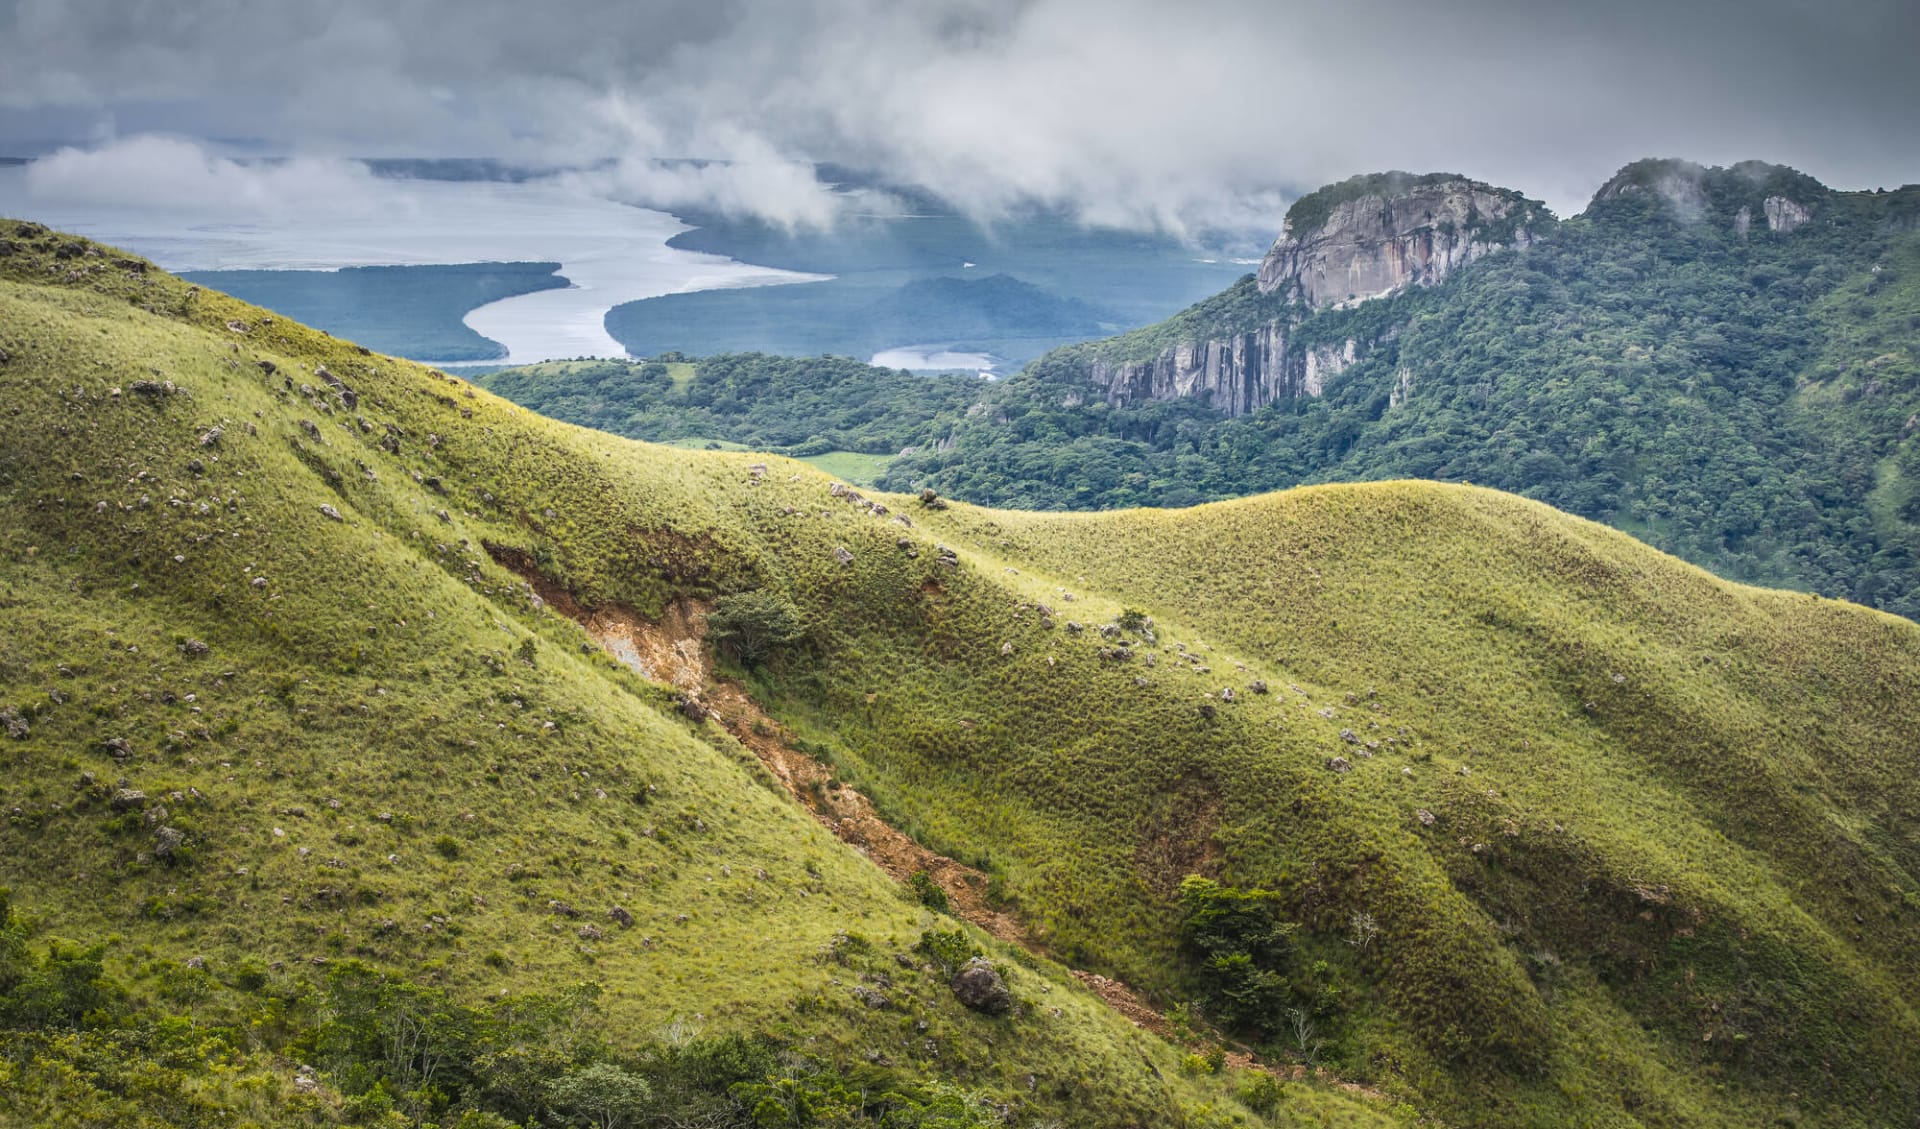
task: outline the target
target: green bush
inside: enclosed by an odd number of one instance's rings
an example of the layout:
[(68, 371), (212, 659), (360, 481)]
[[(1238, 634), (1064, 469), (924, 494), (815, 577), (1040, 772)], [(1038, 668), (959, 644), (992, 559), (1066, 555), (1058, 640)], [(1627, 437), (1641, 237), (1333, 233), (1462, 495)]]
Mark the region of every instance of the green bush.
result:
[(943, 889), (937, 885), (925, 871), (914, 871), (909, 878), (909, 885), (920, 902), (928, 908), (940, 913), (950, 913), (949, 898)]
[(777, 650), (799, 641), (806, 635), (806, 623), (799, 608), (793, 601), (778, 593), (762, 589), (727, 595), (719, 598), (707, 619), (708, 638), (749, 668), (758, 665)]
[(1238, 1089), (1238, 1097), (1247, 1108), (1262, 1115), (1271, 1114), (1284, 1098), (1284, 1085), (1278, 1077), (1266, 1071), (1251, 1071)]
[(929, 930), (923, 934), (916, 946), (916, 951), (927, 957), (947, 976), (951, 977), (971, 959), (981, 955), (980, 950), (969, 941), (963, 930), (956, 928), (951, 930)]
[(1295, 962), (1294, 925), (1280, 918), (1280, 896), (1269, 891), (1235, 889), (1198, 876), (1189, 876), (1180, 884), (1181, 940), (1194, 961), (1208, 1010), (1226, 1027), (1265, 1036), (1281, 1030), (1283, 1012), (1293, 995), (1286, 975)]

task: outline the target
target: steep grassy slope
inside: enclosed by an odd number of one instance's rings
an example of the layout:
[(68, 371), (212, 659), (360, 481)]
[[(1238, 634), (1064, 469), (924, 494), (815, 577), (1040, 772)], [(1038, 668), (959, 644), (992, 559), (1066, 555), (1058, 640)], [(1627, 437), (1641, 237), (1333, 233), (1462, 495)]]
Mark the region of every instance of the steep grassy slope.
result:
[[(657, 613), (675, 594), (761, 584), (784, 574), (777, 501), (821, 493), (821, 477), (754, 495), (743, 459), (644, 447), (548, 422), (426, 369), (363, 352), (87, 243), (8, 223), (0, 279), (0, 699), (8, 724), (0, 798), (0, 883), (11, 887), (14, 913), (0, 913), (1, 1120), (24, 1124), (311, 1123), (456, 1118), (473, 1105), (571, 1123), (589, 1110), (544, 1085), (597, 1058), (636, 1068), (681, 1053), (688, 1030), (768, 1036), (804, 1058), (765, 1059), (783, 1093), (804, 1088), (814, 1069), (868, 1071), (849, 1085), (877, 1096), (886, 1075), (965, 1086), (969, 1125), (1001, 1107), (1013, 1123), (1212, 1124), (1238, 1111), (1234, 1077), (1182, 1073), (1176, 1048), (1135, 1031), (1051, 963), (1001, 960), (1024, 1007), (1001, 1019), (966, 1011), (914, 947), (928, 930), (951, 926), (810, 820), (724, 731), (685, 719), (667, 691), (633, 676), (488, 557), (487, 544), (565, 545), (563, 574), (579, 593)], [(601, 987), (595, 1022), (514, 1041), (500, 993), (554, 993), (581, 981)], [(1277, 1122), (1386, 1123), (1381, 1103), (1299, 1084), (1273, 1112)], [(361, 967), (390, 979), (364, 1031), (349, 1024)], [(295, 1061), (321, 1064), (321, 1081), (294, 1074)], [(427, 1049), (408, 1051), (395, 1032), (419, 1032)]]
[[(1569, 1124), (1603, 1101), (1652, 1124), (1738, 1123), (1806, 1097), (1809, 1121), (1910, 1117), (1915, 1050), (1916, 804), (1910, 735), (1920, 700), (1920, 633), (1904, 621), (1810, 598), (1733, 588), (1605, 530), (1508, 497), (1463, 488), (1387, 485), (1316, 490), (1186, 511), (1047, 517), (960, 509), (928, 518), (951, 544), (971, 544), (1011, 594), (969, 601), (947, 591), (929, 611), (931, 634), (890, 641), (837, 620), (832, 665), (770, 680), (881, 796), (949, 853), (987, 863), (1060, 951), (1172, 994), (1196, 990), (1175, 962), (1176, 881), (1190, 869), (1281, 892), (1343, 1003), (1322, 1024), (1349, 1074), (1406, 1077), (1482, 1122)], [(1157, 619), (1158, 642), (1128, 648), (1067, 631), (1065, 618), (1112, 622), (1131, 604)], [(1013, 595), (1053, 608), (1061, 627), (1018, 617)], [(1377, 939), (1353, 946), (1357, 914), (1379, 925)], [(1759, 1104), (1729, 1114), (1733, 1094)]]
[[(894, 965), (937, 921), (778, 795), (736, 743), (615, 665), (494, 560), (530, 570), (555, 603), (675, 622), (677, 601), (753, 591), (790, 601), (807, 630), (738, 676), (767, 710), (901, 828), (988, 876), (984, 896), (1014, 910), (1053, 958), (1130, 981), (1186, 1022), (1219, 1021), (1278, 1059), (1322, 1060), (1444, 1125), (1880, 1125), (1920, 1116), (1920, 834), (1911, 735), (1920, 724), (1920, 627), (1850, 605), (1729, 585), (1601, 527), (1489, 490), (1416, 484), (1328, 487), (1174, 512), (1029, 515), (852, 494), (801, 463), (642, 446), (552, 423), (420, 368), (369, 356), (159, 275), (37, 236), (1, 262), (6, 697), (30, 732), (6, 744), (6, 881), (55, 934), (125, 937), (113, 955), (143, 992), (138, 962), (280, 960), (279, 983), (346, 956), (412, 969), (461, 994), (601, 981), (610, 1039), (637, 1045), (674, 1016), (759, 1032), (837, 1064), (877, 1055), (908, 1076), (949, 1078), (1013, 1104), (1016, 1122), (1171, 1124), (1262, 1118), (1219, 1077), (1120, 1026), (1044, 958), (1013, 970), (1031, 1012), (993, 1021), (959, 1009), (935, 976)], [(1311, 1124), (1385, 1119), (1387, 1102), (1291, 1083), (1272, 1117)], [(147, 816), (111, 810), (115, 774), (163, 802), (187, 852), (156, 861)], [(906, 1004), (869, 1010), (850, 989), (887, 968)], [(871, 939), (867, 953), (820, 960), (839, 929)], [(549, 901), (601, 914), (595, 940)], [(133, 750), (122, 769), (100, 743), (117, 736)], [(604, 920), (614, 902), (636, 916), (630, 931)]]

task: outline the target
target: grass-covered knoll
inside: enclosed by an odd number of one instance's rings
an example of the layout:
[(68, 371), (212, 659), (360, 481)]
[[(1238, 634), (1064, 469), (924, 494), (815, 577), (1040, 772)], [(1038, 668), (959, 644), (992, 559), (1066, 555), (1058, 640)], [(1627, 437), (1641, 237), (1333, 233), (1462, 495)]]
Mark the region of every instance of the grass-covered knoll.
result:
[[(179, 1012), (145, 965), (203, 953), (223, 984), (203, 1023), (252, 1031), (239, 961), (261, 959), (277, 1019), (218, 1054), (295, 1086), (269, 1054), (303, 1055), (333, 1009), (313, 959), (371, 961), (475, 1009), (503, 988), (553, 995), (580, 978), (598, 981), (611, 1051), (572, 1051), (540, 1091), (551, 1106), (605, 1062), (665, 1093), (680, 1066), (656, 1064), (663, 1023), (702, 1015), (707, 1035), (763, 1031), (845, 1078), (867, 1060), (907, 1087), (940, 1078), (1011, 1105), (1015, 1124), (1354, 1123), (1396, 1118), (1396, 1102), (1445, 1125), (1886, 1125), (1920, 1116), (1920, 856), (1910, 735), (1920, 723), (1920, 627), (1852, 605), (1733, 586), (1604, 528), (1492, 490), (1410, 483), (1325, 487), (1184, 510), (1071, 515), (990, 511), (907, 494), (863, 498), (788, 460), (644, 446), (555, 424), (423, 369), (374, 357), (56, 238), (0, 259), (6, 422), (4, 686), (26, 736), (5, 742), (5, 874), (46, 935), (120, 941), (102, 956), (136, 999)], [(928, 846), (983, 871), (982, 897), (1013, 912), (1051, 958), (1127, 981), (1159, 1002), (1174, 1028), (1220, 1026), (1282, 1063), (1319, 1062), (1387, 1097), (1256, 1079), (1119, 1027), (1045, 959), (1010, 966), (1026, 1011), (994, 1020), (958, 1008), (937, 972), (979, 945), (808, 822), (725, 735), (671, 711), (668, 694), (626, 674), (492, 562), (497, 553), (586, 608), (618, 605), (667, 622), (683, 597), (779, 609), (780, 627), (735, 675), (808, 752)], [(375, 1056), (348, 1039), (329, 1077), (365, 1082)], [(510, 1026), (506, 1040), (458, 1042), (486, 1059), (532, 1042)], [(58, 1092), (59, 1049), (27, 1093)], [(147, 796), (115, 810), (119, 776)]]
[(358, 349), (93, 244), (7, 221), (0, 236), (0, 886), (0, 1121), (23, 1124), (588, 1124), (665, 1125), (704, 1110), (711, 1124), (746, 1124), (769, 1097), (786, 1107), (861, 1124), (1390, 1124), (1388, 1105), (1312, 1083), (1290, 1084), (1267, 1115), (1236, 1097), (1246, 1074), (1182, 1071), (1180, 1050), (1133, 1029), (1053, 964), (962, 933), (999, 962), (1018, 1006), (993, 1018), (962, 1008), (921, 940), (952, 926), (811, 820), (738, 743), (608, 657), (492, 560), (488, 546), (522, 547), (582, 597), (656, 613), (677, 596), (790, 583), (817, 609), (835, 573), (795, 566), (849, 539), (876, 563), (883, 543), (849, 516), (789, 537), (781, 505), (825, 495), (819, 475), (754, 492), (742, 457), (642, 446), (545, 420), (439, 373)]
[[(1305, 483), (1414, 477), (1469, 481), (1522, 494), (1612, 525), (1731, 578), (1814, 590), (1913, 616), (1920, 612), (1920, 561), (1903, 483), (1914, 454), (1920, 390), (1901, 365), (1914, 337), (1913, 279), (1920, 187), (1881, 193), (1833, 193), (1792, 170), (1751, 164), (1716, 170), (1658, 162), (1630, 168), (1580, 217), (1557, 224), (1525, 248), (1486, 257), (1433, 286), (1307, 317), (1263, 301), (1249, 280), (1159, 326), (1053, 353), (991, 391), (983, 408), (955, 423), (951, 445), (898, 460), (882, 483), (894, 489), (924, 486), (986, 504), (1045, 509), (1187, 504)], [(1291, 349), (1354, 345), (1355, 363), (1326, 382), (1324, 395), (1284, 401), (1231, 420), (1196, 399), (1114, 405), (1089, 379), (1094, 361), (1144, 360), (1179, 342), (1215, 339), (1285, 318)], [(1809, 209), (1811, 221), (1791, 230), (1769, 231), (1766, 200), (1785, 198)], [(1664, 191), (1622, 191), (1622, 187), (1684, 174)]]
[(506, 356), (505, 347), (473, 331), (462, 321), (468, 312), (493, 301), (542, 290), (568, 287), (570, 281), (558, 274), (558, 262), (497, 262), (450, 265), (354, 267), (328, 271), (294, 270), (224, 270), (193, 272), (182, 275), (190, 281), (226, 292), (309, 325), (395, 355), (435, 362), (484, 361)]
[(482, 386), (545, 415), (653, 443), (715, 439), (759, 450), (804, 457), (840, 450), (889, 457), (908, 447), (935, 443), (983, 392), (984, 383), (976, 376), (919, 374), (873, 366), (843, 356), (785, 357), (762, 354), (728, 354), (687, 362), (672, 354), (645, 362), (608, 360), (549, 362), (498, 371), (477, 379)]

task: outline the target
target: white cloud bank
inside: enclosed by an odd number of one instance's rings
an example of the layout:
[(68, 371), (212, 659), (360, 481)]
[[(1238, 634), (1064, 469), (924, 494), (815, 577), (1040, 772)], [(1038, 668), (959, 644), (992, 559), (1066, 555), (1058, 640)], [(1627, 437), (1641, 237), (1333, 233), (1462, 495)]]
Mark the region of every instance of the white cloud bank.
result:
[[(1091, 222), (1180, 230), (1211, 224), (1278, 223), (1276, 186), (1304, 187), (1381, 168), (1457, 171), (1522, 189), (1570, 212), (1617, 166), (1641, 156), (1683, 156), (1720, 164), (1751, 157), (1788, 162), (1840, 187), (1920, 181), (1920, 72), (1910, 55), (1920, 36), (1920, 4), (1865, 0), (1548, 0), (1185, 0), (573, 0), (562, 7), (511, 0), (180, 0), (134, 6), (109, 0), (0, 0), (0, 146), (97, 127), (262, 139), (284, 151), (321, 154), (487, 156), (583, 166), (613, 161), (607, 191), (744, 211), (800, 227), (831, 220), (834, 204), (806, 172), (812, 161), (851, 163), (921, 185), (982, 216), (1033, 200), (1067, 207)], [(216, 167), (211, 186), (251, 179)]]
[(59, 205), (158, 210), (246, 218), (294, 215), (313, 216), (363, 215), (396, 206), (395, 194), (382, 188), (364, 162), (301, 156), (287, 160), (242, 162), (213, 154), (204, 145), (188, 139), (160, 136), (138, 136), (89, 149), (65, 148), (35, 161), (26, 168), (26, 190), (32, 199)]

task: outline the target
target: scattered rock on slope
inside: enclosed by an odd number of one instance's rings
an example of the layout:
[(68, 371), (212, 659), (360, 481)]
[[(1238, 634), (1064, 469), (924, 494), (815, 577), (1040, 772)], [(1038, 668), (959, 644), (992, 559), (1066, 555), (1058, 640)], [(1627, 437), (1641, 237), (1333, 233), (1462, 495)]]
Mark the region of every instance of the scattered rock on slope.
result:
[(961, 1003), (970, 1009), (993, 1015), (1005, 1014), (1011, 1008), (1013, 1001), (1012, 994), (990, 962), (979, 956), (969, 960), (953, 977), (951, 988)]

